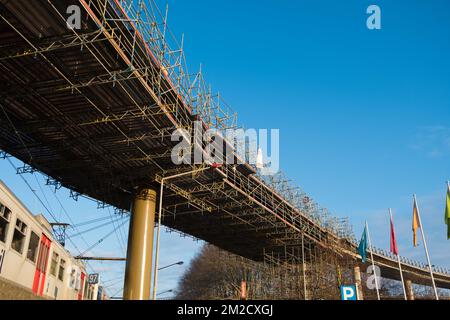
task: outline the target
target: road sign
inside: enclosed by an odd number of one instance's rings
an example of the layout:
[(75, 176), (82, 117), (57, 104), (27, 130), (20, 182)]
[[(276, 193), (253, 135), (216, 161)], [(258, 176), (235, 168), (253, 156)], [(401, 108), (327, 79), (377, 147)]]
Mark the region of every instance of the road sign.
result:
[(91, 284), (97, 284), (99, 279), (99, 274), (97, 273), (93, 274), (90, 274), (88, 278), (88, 283)]
[(344, 285), (340, 287), (341, 291), (341, 300), (357, 300), (357, 295), (356, 286), (354, 285)]

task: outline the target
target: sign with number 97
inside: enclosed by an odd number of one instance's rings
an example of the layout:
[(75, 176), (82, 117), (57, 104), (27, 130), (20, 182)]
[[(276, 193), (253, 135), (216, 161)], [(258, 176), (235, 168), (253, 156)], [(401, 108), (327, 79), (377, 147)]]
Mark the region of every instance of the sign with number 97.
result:
[(88, 278), (88, 283), (91, 284), (97, 284), (99, 279), (99, 274), (97, 273), (93, 274), (90, 274)]

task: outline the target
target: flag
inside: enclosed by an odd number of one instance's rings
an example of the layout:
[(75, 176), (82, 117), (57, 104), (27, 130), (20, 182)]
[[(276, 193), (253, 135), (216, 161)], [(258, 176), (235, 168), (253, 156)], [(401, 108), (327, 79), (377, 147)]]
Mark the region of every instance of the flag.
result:
[(413, 214), (412, 230), (413, 232), (413, 243), (414, 247), (416, 247), (418, 246), (417, 239), (417, 229), (421, 227), (419, 222), (418, 211), (416, 200), (414, 197)]
[(398, 255), (398, 248), (396, 240), (394, 225), (393, 220), (391, 215), (390, 220), (390, 250), (394, 255)]
[(447, 238), (450, 239), (450, 184), (448, 184), (447, 196), (446, 201), (445, 218), (445, 222), (447, 225)]
[(358, 252), (361, 256), (363, 264), (365, 261), (366, 263), (367, 253), (367, 245), (368, 247), (367, 240), (367, 230), (366, 226), (365, 226), (358, 248)]

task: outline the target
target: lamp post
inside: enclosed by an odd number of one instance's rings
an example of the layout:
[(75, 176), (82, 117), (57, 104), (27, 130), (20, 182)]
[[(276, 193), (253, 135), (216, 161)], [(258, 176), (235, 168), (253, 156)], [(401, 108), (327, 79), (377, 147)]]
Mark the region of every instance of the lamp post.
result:
[(182, 261), (178, 261), (180, 262), (173, 263), (169, 265), (162, 267), (161, 267), (157, 270), (161, 270), (166, 269), (173, 266), (178, 265), (182, 265), (185, 263)]
[[(153, 289), (153, 300), (156, 300), (157, 292), (158, 270), (159, 251), (160, 239), (160, 234), (161, 222), (162, 210), (163, 198), (164, 182), (168, 181), (168, 180), (188, 175), (204, 171), (210, 168), (209, 166), (174, 175), (162, 178), (161, 181), (160, 192), (160, 196), (158, 216), (158, 222), (157, 233), (156, 246), (154, 274)], [(211, 167), (215, 167), (213, 164)]]
[(159, 296), (160, 296), (164, 294), (171, 293), (173, 292), (173, 289), (169, 289), (171, 290), (167, 290), (162, 292), (156, 295)]

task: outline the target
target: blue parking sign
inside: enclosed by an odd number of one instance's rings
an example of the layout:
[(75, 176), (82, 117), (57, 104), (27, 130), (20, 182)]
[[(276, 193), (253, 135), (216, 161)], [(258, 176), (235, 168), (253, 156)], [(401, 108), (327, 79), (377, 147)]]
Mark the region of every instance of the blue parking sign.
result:
[(343, 285), (345, 286), (341, 286), (340, 291), (341, 289), (341, 300), (357, 300), (357, 295), (356, 286), (354, 285)]

